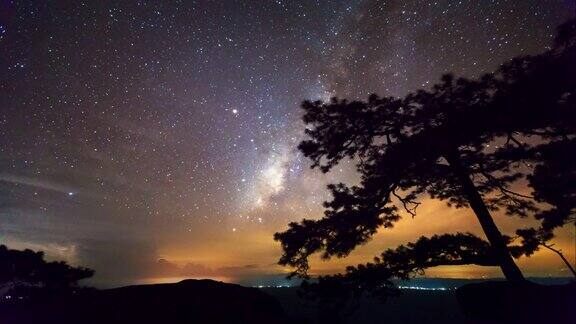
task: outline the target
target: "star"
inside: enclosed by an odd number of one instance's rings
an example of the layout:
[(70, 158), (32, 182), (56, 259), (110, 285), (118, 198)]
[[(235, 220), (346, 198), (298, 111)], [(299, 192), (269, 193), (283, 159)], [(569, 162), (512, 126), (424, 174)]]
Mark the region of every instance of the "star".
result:
[[(95, 264), (96, 277), (138, 267), (142, 260), (157, 258), (158, 251), (169, 251), (179, 258), (244, 262), (275, 263), (276, 252), (263, 255), (261, 247), (278, 248), (271, 237), (292, 221), (323, 216), (322, 202), (330, 197), (325, 185), (332, 182), (355, 183), (353, 163), (344, 162), (327, 175), (308, 169), (310, 161), (297, 150), (298, 143), (306, 138), (299, 104), (305, 99), (329, 101), (332, 96), (364, 100), (372, 93), (395, 97), (436, 84), (441, 74), (450, 71), (459, 76), (474, 77), (494, 70), (498, 64), (515, 56), (539, 53), (553, 42), (554, 28), (574, 14), (572, 1), (434, 1), (427, 4), (417, 1), (401, 1), (396, 4), (373, 0), (355, 1), (286, 1), (215, 1), (208, 7), (197, 1), (173, 1), (151, 6), (147, 1), (71, 1), (58, 11), (47, 1), (8, 2), (8, 16), (0, 25), (0, 73), (0, 214), (22, 214), (28, 217), (0, 217), (3, 244), (44, 247), (48, 256), (62, 256), (62, 250), (70, 251), (68, 261), (89, 260)], [(241, 247), (244, 260), (227, 257), (238, 245), (230, 231), (254, 238), (254, 242)], [(214, 238), (219, 244), (203, 245), (204, 234)], [(114, 253), (101, 246), (109, 241)], [(142, 244), (143, 236), (156, 238)], [(151, 275), (143, 270), (135, 276)]]

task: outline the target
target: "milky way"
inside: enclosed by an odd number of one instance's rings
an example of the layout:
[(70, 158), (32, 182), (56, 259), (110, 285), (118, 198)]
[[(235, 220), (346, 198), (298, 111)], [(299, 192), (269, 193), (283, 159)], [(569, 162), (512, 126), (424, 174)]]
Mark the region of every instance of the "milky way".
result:
[[(354, 173), (346, 163), (327, 176), (308, 170), (308, 161), (298, 154), (296, 147), (304, 135), (298, 107), (303, 99), (326, 100), (332, 96), (364, 98), (371, 93), (401, 96), (415, 89), (430, 87), (445, 71), (471, 77), (490, 71), (514, 55), (539, 53), (549, 46), (557, 25), (574, 15), (574, 1), (243, 1), (1, 1), (0, 6), (0, 243), (45, 250), (50, 257), (93, 266), (101, 278), (155, 277), (158, 258), (215, 268), (238, 266), (270, 273), (280, 250), (271, 237), (290, 221), (321, 216), (326, 182), (356, 180)], [(406, 236), (395, 241), (414, 239)]]

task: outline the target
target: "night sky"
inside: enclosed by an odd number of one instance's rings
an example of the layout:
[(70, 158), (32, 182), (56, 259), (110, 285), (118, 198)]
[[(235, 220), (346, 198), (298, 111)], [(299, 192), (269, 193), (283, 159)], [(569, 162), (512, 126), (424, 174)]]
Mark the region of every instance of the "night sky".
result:
[[(344, 163), (326, 176), (308, 168), (309, 163), (295, 148), (304, 135), (299, 104), (304, 99), (327, 99), (333, 96), (364, 99), (371, 93), (400, 96), (435, 83), (445, 71), (471, 77), (494, 70), (500, 63), (517, 55), (542, 53), (550, 44), (557, 26), (575, 14), (574, 1), (221, 1), (1, 1), (0, 6), (0, 242), (14, 248), (31, 248), (46, 251), (48, 257), (94, 267), (99, 282), (185, 276), (233, 279), (240, 276), (285, 272), (275, 264), (281, 249), (271, 236), (292, 221), (321, 217), (327, 182), (357, 182), (352, 163)], [(385, 248), (436, 233), (462, 231), (482, 233), (471, 211), (449, 209), (441, 202), (426, 200), (415, 218), (406, 217), (393, 229), (380, 232), (373, 242), (353, 253), (348, 260), (313, 264), (313, 273), (339, 270), (344, 264), (367, 261)], [(527, 275), (563, 275), (562, 261), (545, 251), (519, 263)], [(460, 277), (500, 274), (497, 268), (452, 267), (432, 270), (430, 275)], [(574, 259), (574, 235), (565, 229), (555, 241)], [(495, 215), (505, 233), (523, 224), (513, 218)]]

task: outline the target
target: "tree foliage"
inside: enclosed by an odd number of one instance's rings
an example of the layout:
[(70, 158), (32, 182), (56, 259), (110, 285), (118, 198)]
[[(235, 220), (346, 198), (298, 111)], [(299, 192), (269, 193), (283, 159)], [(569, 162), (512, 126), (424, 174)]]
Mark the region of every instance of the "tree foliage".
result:
[[(512, 253), (515, 257), (532, 254), (540, 246), (534, 242), (551, 240), (555, 228), (574, 221), (576, 176), (576, 78), (576, 45), (575, 20), (561, 26), (552, 49), (540, 55), (517, 57), (504, 64), (496, 71), (476, 79), (456, 78), (448, 73), (429, 90), (418, 90), (402, 98), (370, 96), (367, 101), (352, 101), (334, 98), (329, 102), (305, 101), (302, 105), (308, 138), (299, 145), (301, 152), (312, 160), (312, 167), (327, 172), (344, 159), (353, 160), (361, 177), (360, 184), (351, 186), (340, 183), (327, 186), (333, 198), (323, 204), (326, 209), (323, 218), (290, 223), (286, 231), (274, 234), (284, 251), (278, 263), (294, 267), (294, 274), (306, 277), (309, 269), (308, 257), (319, 252), (323, 258), (345, 257), (356, 247), (369, 241), (380, 227), (391, 228), (401, 217), (402, 211), (414, 217), (421, 198), (425, 196), (445, 201), (455, 208), (471, 207), (479, 218), (489, 242), (470, 234), (447, 234), (419, 240), (383, 253), (375, 262), (348, 268), (346, 274), (320, 279), (327, 282), (337, 278), (339, 282), (353, 282), (353, 287), (362, 287), (362, 282), (370, 282), (371, 286), (387, 286), (386, 281), (391, 277), (407, 278), (432, 266), (450, 264), (500, 265), (503, 269), (516, 266), (505, 259)], [(500, 234), (488, 212), (502, 209), (506, 214), (523, 218), (534, 217), (542, 222), (541, 229), (519, 229), (520, 245), (513, 245), (514, 239)], [(525, 183), (532, 192), (517, 192)]]
[(16, 286), (23, 285), (43, 288), (58, 289), (67, 288), (76, 286), (79, 280), (91, 277), (95, 273), (91, 269), (83, 267), (73, 267), (62, 261), (57, 261), (49, 262), (45, 261), (43, 252), (36, 252), (28, 249), (24, 250), (15, 250), (7, 248), (5, 245), (0, 245), (0, 287), (8, 285)]

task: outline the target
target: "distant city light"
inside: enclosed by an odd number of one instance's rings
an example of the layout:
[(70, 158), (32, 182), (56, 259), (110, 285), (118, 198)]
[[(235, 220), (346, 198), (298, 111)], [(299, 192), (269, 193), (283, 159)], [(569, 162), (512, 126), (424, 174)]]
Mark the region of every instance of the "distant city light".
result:
[(259, 288), (290, 288), (293, 286), (287, 285), (257, 285), (252, 287)]
[(411, 286), (398, 286), (399, 289), (414, 290), (436, 290), (445, 291), (449, 289), (442, 287), (434, 287), (436, 288), (429, 287)]
[[(398, 286), (399, 289), (410, 290), (415, 290), (436, 291), (447, 291), (453, 288), (437, 287), (431, 287), (411, 286)], [(287, 285), (258, 285), (252, 287), (259, 288), (290, 288), (293, 286)]]

